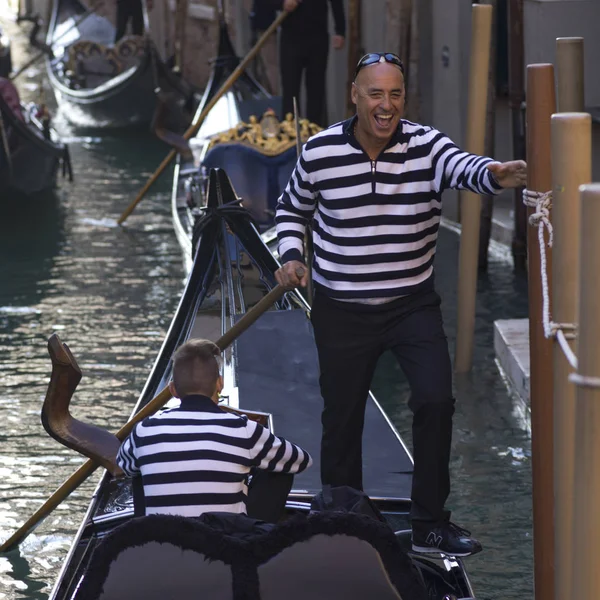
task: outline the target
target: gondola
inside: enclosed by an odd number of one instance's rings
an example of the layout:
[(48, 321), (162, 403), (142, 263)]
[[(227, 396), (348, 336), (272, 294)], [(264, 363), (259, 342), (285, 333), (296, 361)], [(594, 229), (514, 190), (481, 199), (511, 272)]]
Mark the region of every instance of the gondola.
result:
[(56, 187), (58, 169), (62, 165), (64, 174), (72, 175), (68, 147), (60, 141), (58, 134), (50, 125), (49, 116), (45, 107), (33, 104), (26, 106), (20, 102), (17, 90), (9, 80), (0, 78), (0, 191), (2, 200), (9, 198), (9, 192), (14, 191), (27, 195), (33, 194)]
[[(403, 442), (372, 394), (367, 402), (364, 443), (365, 489), (388, 523), (349, 513), (310, 513), (312, 498), (321, 491), (318, 465), (296, 476), (286, 507), (286, 519), (261, 537), (236, 539), (236, 532), (219, 530), (205, 521), (166, 515), (137, 516), (133, 481), (116, 474), (114, 459), (119, 442), (112, 434), (72, 419), (67, 408), (82, 375), (69, 349), (55, 336), (49, 342), (53, 371), (41, 418), (52, 437), (107, 466), (51, 594), (51, 600), (142, 598), (282, 598), (292, 600), (312, 582), (320, 591), (299, 597), (324, 598), (402, 598), (406, 600), (440, 600), (473, 598), (473, 591), (460, 558), (411, 554), (409, 520), (412, 459)], [(277, 262), (265, 244), (223, 170), (210, 171), (205, 212), (197, 221), (195, 256), (178, 308), (133, 414), (147, 405), (170, 380), (172, 355), (182, 342), (195, 337), (217, 340), (243, 319), (266, 295), (274, 293)], [(296, 291), (285, 294), (223, 353), (224, 388), (222, 406), (248, 414), (309, 451), (319, 465), (321, 399), (318, 384), (318, 367), (306, 303)], [(326, 586), (352, 580), (349, 573), (386, 592), (324, 597)], [(302, 543), (315, 541), (317, 548), (307, 554)], [(289, 583), (296, 591), (281, 591)], [(327, 546), (332, 535), (335, 550)], [(332, 569), (321, 567), (333, 561)], [(112, 585), (119, 593), (108, 592)]]
[[(190, 140), (188, 153), (180, 151), (177, 156), (172, 189), (172, 215), (176, 235), (186, 257), (190, 257), (191, 240), (195, 213), (203, 208), (208, 172), (211, 168), (225, 168), (234, 186), (262, 233), (266, 242), (275, 240), (274, 219), (276, 203), (292, 172), (297, 159), (297, 134), (295, 121), (292, 115), (281, 115), (281, 98), (271, 96), (249, 73), (244, 72), (210, 112), (195, 137)], [(198, 109), (199, 115), (240, 62), (232, 46), (225, 21), (221, 15), (218, 52), (209, 83)], [(300, 140), (304, 142), (320, 130), (319, 126), (304, 119), (299, 119)]]
[(62, 112), (73, 125), (82, 128), (116, 128), (149, 124), (154, 116), (158, 101), (157, 88), (180, 112), (178, 126), (184, 129), (198, 101), (195, 89), (173, 73), (161, 59), (149, 37), (129, 35), (114, 43), (116, 28), (108, 17), (88, 8), (78, 0), (54, 0), (46, 43), (52, 50), (52, 56), (47, 57), (46, 62), (49, 79)]

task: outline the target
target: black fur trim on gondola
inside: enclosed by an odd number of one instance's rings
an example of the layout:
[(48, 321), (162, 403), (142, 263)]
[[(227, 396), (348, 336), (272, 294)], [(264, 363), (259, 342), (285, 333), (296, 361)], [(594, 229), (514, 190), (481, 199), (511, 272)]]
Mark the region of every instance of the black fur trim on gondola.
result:
[(205, 207), (201, 208), (201, 214), (197, 216), (193, 227), (192, 244), (192, 257), (195, 257), (199, 240), (202, 233), (206, 228), (214, 227), (215, 220), (223, 219), (228, 223), (243, 221), (256, 225), (250, 214), (245, 208), (240, 205), (241, 200), (236, 200), (217, 207)]
[[(109, 572), (111, 563), (119, 553), (128, 548), (153, 542), (173, 544), (182, 549), (200, 553), (210, 560), (217, 560), (232, 566), (233, 584), (233, 597), (237, 600), (259, 600), (258, 567), (293, 545), (320, 534), (331, 536), (340, 534), (352, 536), (370, 544), (379, 554), (390, 580), (399, 592), (403, 600), (427, 600), (427, 593), (410, 558), (401, 548), (389, 526), (362, 515), (327, 512), (322, 512), (306, 516), (297, 515), (265, 532), (264, 524), (260, 527), (261, 531), (254, 535), (243, 532), (241, 536), (229, 533), (232, 525), (227, 523), (229, 517), (235, 520), (246, 517), (235, 515), (223, 516), (224, 528), (211, 527), (200, 518), (195, 519), (166, 515), (154, 515), (136, 518), (121, 526), (104, 539), (95, 550), (89, 570), (83, 580), (76, 598), (90, 600), (98, 598)], [(214, 525), (214, 515), (210, 515), (210, 522)]]

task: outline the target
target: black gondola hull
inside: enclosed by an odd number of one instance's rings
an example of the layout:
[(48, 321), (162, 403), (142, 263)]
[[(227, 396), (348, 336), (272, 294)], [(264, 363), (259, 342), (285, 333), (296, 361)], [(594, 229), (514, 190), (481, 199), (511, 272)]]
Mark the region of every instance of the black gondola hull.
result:
[(145, 57), (142, 65), (120, 80), (113, 80), (107, 83), (104, 89), (91, 93), (74, 91), (62, 84), (48, 63), (48, 75), (56, 97), (61, 113), (65, 115), (71, 124), (80, 128), (120, 128), (146, 125), (150, 123), (157, 106), (154, 81), (149, 57)]
[(9, 197), (11, 190), (27, 195), (33, 194), (56, 187), (57, 174), (62, 161), (66, 158), (67, 154), (66, 146), (58, 141), (58, 136), (51, 131), (51, 139), (46, 139), (40, 128), (33, 123), (27, 123), (16, 117), (0, 97), (0, 112), (6, 137), (0, 136), (0, 198), (4, 199)]
[[(49, 79), (61, 111), (73, 126), (85, 129), (112, 129), (146, 125), (150, 124), (158, 105), (157, 89), (173, 98), (173, 108), (182, 113), (183, 104), (196, 105), (194, 89), (169, 71), (151, 42), (146, 40), (143, 52), (137, 63), (113, 76), (107, 76), (92, 87), (75, 88), (69, 84), (58, 59), (46, 57), (46, 66)], [(68, 49), (68, 44), (61, 48), (58, 42), (66, 31), (73, 31), (73, 40), (66, 36), (64, 40), (75, 41), (89, 41), (102, 46), (114, 40), (114, 28), (106, 18), (103, 22), (104, 30), (97, 34), (92, 27), (89, 32), (83, 27), (96, 17), (88, 14), (79, 0), (54, 0), (51, 19), (47, 35), (47, 44), (54, 47), (59, 56)], [(182, 114), (181, 119), (187, 124), (188, 115)]]

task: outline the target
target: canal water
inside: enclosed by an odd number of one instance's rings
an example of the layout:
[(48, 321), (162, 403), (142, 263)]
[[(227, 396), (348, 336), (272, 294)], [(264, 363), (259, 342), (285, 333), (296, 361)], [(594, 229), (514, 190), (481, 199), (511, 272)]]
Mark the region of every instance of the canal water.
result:
[[(51, 367), (45, 343), (54, 331), (69, 345), (84, 374), (73, 402), (72, 411), (76, 417), (115, 431), (126, 421), (166, 332), (184, 282), (182, 258), (171, 225), (169, 207), (169, 178), (166, 174), (122, 228), (115, 221), (163, 157), (166, 148), (145, 131), (100, 136), (80, 136), (58, 115), (54, 123), (70, 145), (75, 182), (61, 181), (58, 191), (34, 199), (2, 198), (0, 202), (0, 540), (7, 539), (80, 464), (83, 460), (45, 435), (39, 417)], [(520, 403), (508, 393), (494, 361), (492, 320), (526, 315), (525, 281), (513, 274), (504, 254), (493, 255), (488, 272), (479, 279), (475, 359), (472, 373), (455, 381), (457, 402), (452, 459), (452, 493), (449, 504), (457, 523), (470, 528), (483, 544), (485, 552), (466, 561), (479, 600), (532, 598), (532, 537), (530, 441)], [(16, 551), (0, 558), (0, 600), (46, 599), (81, 520), (97, 480), (94, 476), (56, 509)], [(410, 413), (407, 408), (408, 388), (392, 357), (384, 356), (378, 368), (373, 389), (402, 435), (410, 442)], [(456, 284), (459, 238), (453, 231), (441, 230), (436, 269), (451, 350), (455, 340)], [(19, 84), (25, 99), (35, 99), (45, 82), (40, 70), (28, 73)], [(19, 39), (15, 62), (24, 62), (29, 54)], [(0, 14), (0, 20), (13, 35), (19, 30)]]

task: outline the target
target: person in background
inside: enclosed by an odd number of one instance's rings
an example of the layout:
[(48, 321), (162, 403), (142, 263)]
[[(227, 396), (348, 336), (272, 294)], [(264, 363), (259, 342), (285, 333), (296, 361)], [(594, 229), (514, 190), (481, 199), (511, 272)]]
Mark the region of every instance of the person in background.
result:
[[(224, 411), (217, 404), (224, 383), (219, 371), (220, 349), (210, 340), (194, 339), (183, 344), (174, 355), (171, 394), (182, 399), (179, 406), (162, 411), (138, 423), (118, 451), (117, 462), (125, 474), (133, 477), (141, 475), (144, 495), (145, 514), (170, 514), (195, 517), (207, 512), (245, 513), (252, 517), (275, 523), (283, 513), (295, 473), (303, 471), (313, 463), (307, 452), (245, 417)], [(253, 475), (249, 492), (247, 480), (252, 471)]]
[[(115, 43), (125, 36), (129, 21), (131, 21), (131, 31), (132, 35), (142, 36), (144, 32), (143, 0), (116, 0), (117, 9)], [(152, 0), (146, 0), (146, 6), (147, 10), (152, 10)]]
[[(273, 32), (262, 47), (258, 57), (254, 62), (254, 75), (270, 94), (278, 97), (280, 88), (279, 81), (279, 64), (278, 53), (277, 32)], [(269, 0), (253, 0), (252, 9), (250, 15), (250, 20), (252, 36), (252, 47), (256, 43), (276, 18), (276, 9), (270, 4)]]
[(327, 124), (325, 100), (326, 73), (329, 51), (328, 4), (332, 8), (335, 32), (331, 40), (334, 49), (339, 50), (344, 47), (346, 27), (343, 0), (268, 0), (274, 8), (290, 12), (281, 26), (279, 61), (282, 90), (282, 107), (283, 119), (287, 113), (293, 113), (293, 98), (300, 100), (301, 81), (304, 74), (306, 91), (306, 109), (301, 116), (323, 127)]
[(370, 53), (361, 58), (356, 67), (351, 94), (357, 115), (315, 135), (306, 143), (289, 182), (277, 205), (276, 220), (282, 266), (276, 273), (277, 282), (286, 287), (306, 286), (308, 273), (298, 276), (297, 271), (303, 264), (303, 243), (306, 223), (313, 218), (313, 276), (315, 292), (311, 315), (320, 368), (320, 386), (325, 405), (322, 414), (321, 483), (362, 489), (362, 441), (365, 406), (378, 359), (386, 350), (393, 353), (410, 384), (414, 466), (411, 509), (413, 550), (463, 556), (480, 551), (481, 545), (468, 531), (452, 523), (445, 504), (450, 492), (449, 468), (454, 407), (451, 362), (440, 308), (441, 300), (434, 287), (434, 262), (444, 189), (464, 189), (485, 195), (526, 184), (527, 166), (522, 160), (503, 163), (462, 151), (447, 136), (433, 128), (403, 119), (405, 102), (404, 66), (393, 53)]

